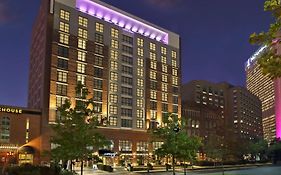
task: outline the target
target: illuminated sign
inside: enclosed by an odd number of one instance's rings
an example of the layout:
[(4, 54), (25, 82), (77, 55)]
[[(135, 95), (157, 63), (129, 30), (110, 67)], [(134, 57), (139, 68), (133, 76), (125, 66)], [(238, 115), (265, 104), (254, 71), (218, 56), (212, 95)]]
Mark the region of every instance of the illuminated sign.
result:
[(256, 59), (260, 57), (262, 53), (266, 50), (267, 46), (263, 46), (259, 48), (254, 54), (255, 55), (253, 55), (247, 60), (246, 64), (246, 68), (249, 68), (256, 60)]
[(22, 109), (14, 108), (4, 107), (0, 107), (0, 112), (12, 113), (17, 114), (22, 114), (23, 113)]

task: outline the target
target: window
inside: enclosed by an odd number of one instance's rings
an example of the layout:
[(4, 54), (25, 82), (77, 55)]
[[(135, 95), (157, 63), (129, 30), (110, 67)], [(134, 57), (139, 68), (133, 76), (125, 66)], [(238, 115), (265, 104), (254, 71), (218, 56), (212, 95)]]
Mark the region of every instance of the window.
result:
[(103, 69), (96, 67), (94, 67), (94, 76), (100, 78), (102, 78), (103, 74)]
[(137, 128), (143, 128), (144, 126), (144, 121), (142, 120), (137, 120)]
[(110, 91), (113, 92), (117, 92), (118, 90), (118, 85), (114, 83), (110, 83)]
[(86, 49), (86, 40), (85, 40), (78, 38), (78, 48), (82, 49)]
[(158, 78), (156, 76), (156, 72), (152, 71), (150, 71), (150, 78), (156, 80)]
[(80, 26), (87, 27), (88, 25), (88, 19), (84, 17), (79, 16), (78, 19), (78, 23)]
[(137, 86), (142, 87), (144, 86), (144, 80), (142, 79), (137, 79)]
[(178, 76), (178, 70), (176, 69), (172, 69), (172, 75), (174, 76)]
[(1, 135), (1, 142), (9, 142), (10, 140), (10, 118), (8, 117), (2, 117), (1, 122), (1, 133), (0, 131)]
[(104, 25), (100, 23), (96, 22), (96, 31), (102, 33), (103, 33), (104, 29)]
[(141, 99), (137, 99), (137, 107), (143, 108), (144, 104), (143, 106), (143, 100)]
[(156, 119), (157, 117), (157, 111), (153, 110), (150, 111), (151, 119)]
[(161, 142), (154, 142), (152, 143), (153, 149), (153, 151), (156, 151), (157, 149), (161, 148), (161, 146), (165, 143)]
[(117, 126), (117, 117), (110, 116), (109, 119), (109, 125), (112, 126)]
[(60, 31), (67, 33), (69, 33), (69, 24), (62, 22), (60, 22), (59, 27)]
[(118, 96), (115, 94), (110, 94), (110, 103), (116, 103), (117, 105), (118, 101)]
[(56, 107), (58, 108), (62, 106), (64, 103), (65, 105), (65, 101), (68, 99), (65, 97), (61, 97), (57, 96), (56, 99)]
[(157, 99), (157, 92), (155, 91), (151, 91), (150, 94), (150, 98), (153, 99)]
[(101, 66), (103, 66), (103, 57), (95, 55), (94, 61), (94, 65)]
[(142, 89), (138, 89), (137, 87), (137, 97), (143, 97), (143, 93), (144, 94)]
[(172, 77), (172, 84), (174, 85), (178, 85), (178, 78), (176, 77)]
[(118, 115), (116, 114), (118, 113), (117, 106), (110, 105), (109, 110), (110, 114)]
[(137, 152), (147, 152), (148, 150), (148, 143), (146, 142), (137, 142)]
[(114, 81), (118, 81), (118, 73), (115, 72), (111, 72), (110, 75), (110, 80)]
[(137, 62), (139, 67), (143, 67), (144, 65), (144, 60), (141, 58), (136, 59), (139, 61)]
[(69, 44), (69, 35), (68, 34), (60, 33), (59, 40), (60, 43), (65, 44)]
[(102, 100), (102, 93), (103, 92), (94, 90), (93, 93), (93, 99), (94, 101), (98, 101), (101, 102)]
[(176, 51), (172, 51), (172, 58), (177, 58), (177, 52)]
[(167, 57), (165, 56), (161, 56), (161, 61), (163, 64), (167, 64)]
[(122, 76), (122, 83), (125, 84), (129, 85), (133, 85), (133, 79), (129, 77)]
[(125, 45), (122, 45), (122, 51), (125, 53), (132, 55), (133, 53), (133, 48)]
[(133, 65), (133, 58), (125, 55), (122, 55), (122, 62), (130, 65)]
[(162, 64), (162, 72), (167, 73), (168, 72), (167, 65)]
[(156, 81), (155, 81), (150, 81), (150, 88), (153, 90), (157, 90), (157, 86), (158, 88), (157, 83)]
[(123, 152), (126, 151), (124, 152), (128, 151), (132, 151), (132, 142), (128, 141), (126, 141), (120, 140), (119, 143), (119, 151)]
[(57, 67), (60, 69), (64, 69), (67, 70), (68, 68), (68, 60), (59, 58), (58, 59), (57, 65), (58, 63)]
[(173, 86), (172, 91), (173, 89), (173, 93), (177, 94), (179, 92), (178, 87)]
[(162, 103), (162, 111), (167, 112), (168, 112), (168, 104), (164, 103)]
[(162, 93), (162, 101), (166, 101), (167, 103), (168, 99), (168, 94), (166, 93)]
[(132, 96), (132, 88), (124, 87), (123, 88), (122, 86), (121, 91), (122, 94)]
[(102, 104), (100, 103), (93, 103), (93, 109), (94, 113), (101, 113), (102, 111)]
[(167, 92), (168, 90), (168, 84), (162, 83), (162, 91)]
[(122, 35), (122, 41), (124, 42), (132, 45), (133, 43), (133, 38), (129, 36), (125, 35)]
[(58, 56), (59, 56), (63, 57), (68, 58), (69, 54), (69, 48), (62, 46), (59, 45), (58, 48)]
[(150, 109), (155, 110), (157, 110), (157, 102), (155, 101), (150, 101)]
[(173, 113), (178, 113), (178, 106), (177, 105), (173, 105)]
[(111, 47), (117, 49), (119, 48), (119, 42), (117, 40), (113, 40), (112, 38), (111, 43)]
[(85, 63), (86, 59), (86, 53), (81, 51), (78, 51), (78, 60), (80, 61), (84, 61)]
[(122, 97), (121, 100), (121, 104), (127, 106), (132, 106), (132, 98), (128, 98)]
[(137, 44), (139, 47), (143, 47), (143, 39), (139, 38), (137, 38)]
[(65, 82), (66, 84), (67, 80), (67, 73), (66, 72), (58, 71), (57, 74), (57, 81), (61, 82)]
[(143, 110), (139, 109), (137, 109), (137, 118), (144, 118), (144, 114)]
[(95, 53), (102, 55), (103, 55), (103, 46), (99, 45), (95, 45)]
[(162, 75), (162, 81), (164, 82), (168, 82), (168, 78), (167, 75), (163, 74)]
[(173, 96), (173, 102), (174, 104), (178, 104), (178, 96)]
[(80, 83), (83, 85), (85, 85), (86, 81), (86, 76), (84, 75), (77, 75), (77, 84)]
[(114, 50), (111, 50), (111, 51), (110, 55), (111, 59), (117, 60), (118, 58), (118, 52)]
[(58, 96), (59, 95), (66, 96), (67, 94), (67, 85), (59, 84), (57, 84), (56, 92)]
[(78, 29), (78, 37), (80, 37), (84, 39), (87, 39), (88, 35), (88, 34), (87, 30), (79, 28)]
[(156, 71), (157, 67), (157, 62), (151, 61), (151, 67), (150, 65), (151, 69), (155, 69)]
[(137, 75), (141, 77), (145, 76), (144, 75), (144, 70), (141, 68), (137, 68)]
[(142, 48), (138, 48), (137, 51), (138, 56), (139, 56), (143, 57), (144, 53), (143, 49)]
[(61, 9), (60, 12), (60, 18), (65, 20), (68, 21), (69, 21), (70, 15), (70, 13), (66, 11)]
[(167, 53), (167, 49), (165, 47), (161, 47), (161, 54), (166, 55)]
[(114, 38), (118, 38), (119, 32), (117, 29), (113, 28), (111, 30), (111, 37)]
[(122, 117), (132, 117), (132, 109), (122, 108), (121, 109), (121, 113)]
[(172, 60), (172, 67), (177, 67), (177, 61), (176, 60)]
[(98, 79), (94, 79), (93, 88), (96, 89), (102, 90), (103, 82), (103, 80)]
[(152, 60), (156, 61), (156, 54), (152, 52), (150, 52), (150, 60)]
[(121, 127), (132, 128), (132, 120), (126, 119), (121, 119)]
[(77, 72), (81, 73), (85, 73), (86, 65), (81, 63), (77, 63)]
[(95, 34), (95, 42), (98, 43), (103, 44), (103, 42), (104, 38), (102, 34), (96, 33)]
[(155, 51), (156, 51), (156, 45), (154, 43), (150, 43), (150, 50)]
[(111, 67), (109, 67), (113, 70), (118, 70), (118, 63), (115, 61), (111, 61)]
[(122, 65), (122, 73), (128, 74), (131, 75), (133, 74), (133, 68), (131, 67), (126, 66)]

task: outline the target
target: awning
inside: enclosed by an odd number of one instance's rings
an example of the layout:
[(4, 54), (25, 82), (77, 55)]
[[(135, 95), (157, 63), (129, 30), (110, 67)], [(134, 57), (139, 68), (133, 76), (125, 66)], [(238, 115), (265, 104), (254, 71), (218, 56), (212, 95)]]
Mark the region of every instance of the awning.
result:
[(35, 154), (35, 149), (33, 147), (29, 146), (24, 146), (22, 147), (18, 150), (19, 154)]

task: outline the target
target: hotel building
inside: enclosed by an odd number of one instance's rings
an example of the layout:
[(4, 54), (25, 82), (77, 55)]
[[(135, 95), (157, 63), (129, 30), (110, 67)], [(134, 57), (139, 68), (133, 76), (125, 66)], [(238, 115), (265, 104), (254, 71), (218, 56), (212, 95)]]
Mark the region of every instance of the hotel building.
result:
[(108, 139), (112, 140), (113, 151), (132, 157), (139, 155), (146, 155), (160, 146), (161, 142), (150, 143), (147, 130), (156, 127), (161, 124), (163, 114), (170, 112), (181, 117), (181, 102), (180, 91), (181, 81), (180, 40), (179, 35), (157, 26), (121, 10), (97, 0), (42, 0), (39, 14), (33, 27), (30, 63), (29, 92), (28, 107), (42, 110), (41, 131), (42, 137), (41, 150), (51, 150), (51, 145), (49, 141), (51, 133), (49, 125), (55, 122), (57, 118), (57, 108), (63, 104), (66, 98), (75, 103), (76, 98), (75, 89), (78, 82), (84, 84), (90, 92), (89, 98), (94, 98), (94, 109), (100, 118), (106, 119), (105, 126), (99, 129)]
[(275, 114), (274, 108), (275, 108), (274, 102), (275, 102), (274, 88), (274, 84), (273, 81), (266, 76), (262, 74), (262, 71), (259, 66), (257, 62), (265, 48), (266, 47), (261, 47), (246, 63), (245, 67), (246, 75), (246, 85), (248, 90), (257, 96), (258, 96), (262, 103), (262, 114), (263, 118), (262, 120), (263, 125), (264, 139), (270, 142), (271, 141), (275, 138), (276, 129)]

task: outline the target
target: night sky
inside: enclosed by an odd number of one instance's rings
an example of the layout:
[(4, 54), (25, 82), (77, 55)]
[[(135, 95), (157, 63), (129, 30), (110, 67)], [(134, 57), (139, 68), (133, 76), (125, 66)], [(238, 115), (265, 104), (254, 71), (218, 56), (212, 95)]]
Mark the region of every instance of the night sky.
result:
[[(194, 79), (199, 79), (217, 82), (226, 81), (236, 85), (244, 86), (245, 82), (244, 63), (254, 52), (258, 47), (252, 46), (248, 43), (248, 37), (252, 32), (266, 30), (272, 19), (269, 13), (263, 12), (263, 4), (264, 0), (103, 0), (108, 3), (143, 19), (179, 34), (181, 35), (182, 49), (182, 62), (183, 84)], [(0, 104), (19, 106), (26, 106), (27, 102), (28, 82), (29, 52), (32, 25), (38, 11), (40, 0), (0, 0), (0, 57), (1, 61), (0, 66), (0, 75), (1, 79), (0, 88)]]

